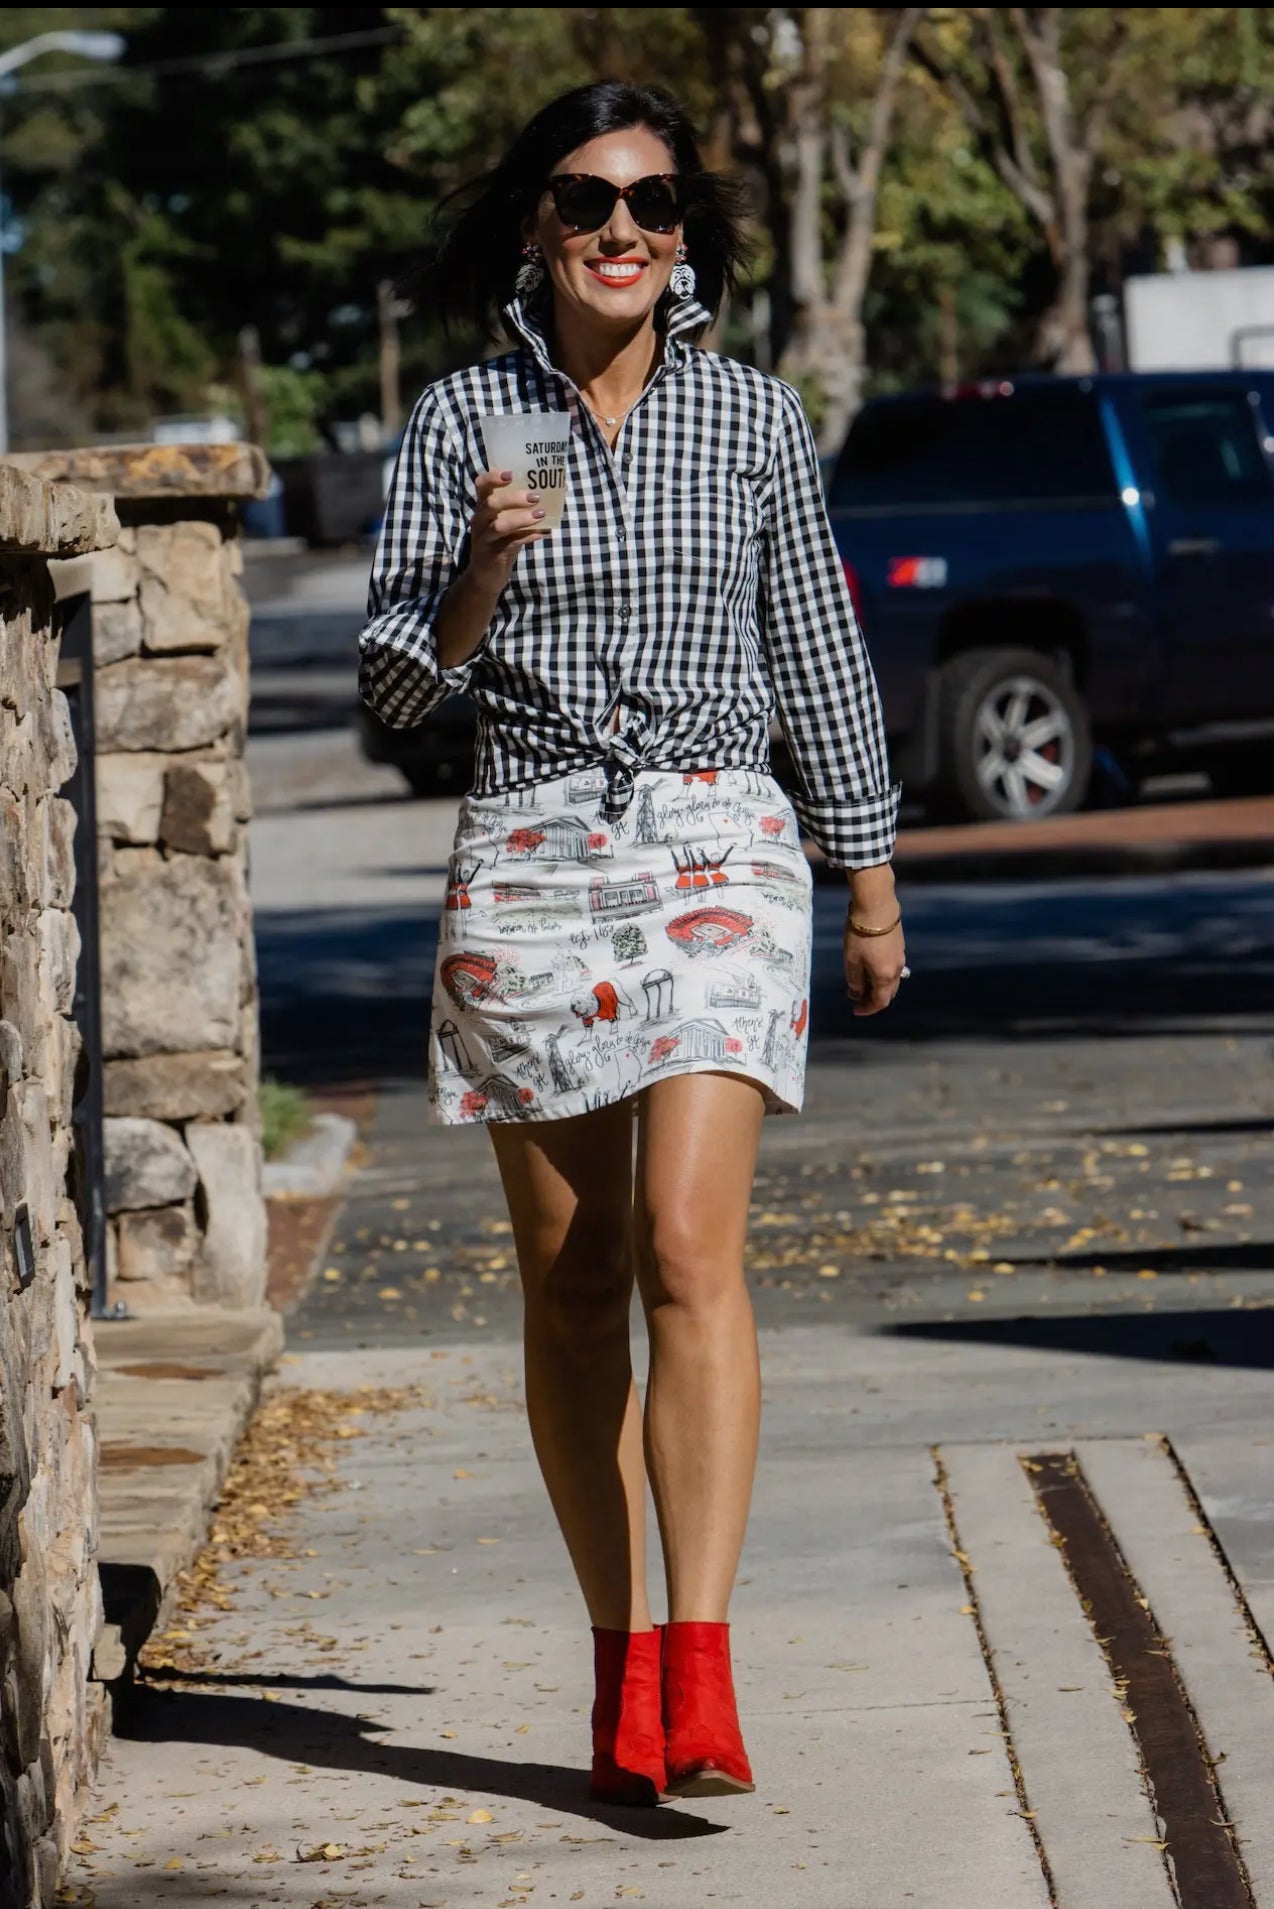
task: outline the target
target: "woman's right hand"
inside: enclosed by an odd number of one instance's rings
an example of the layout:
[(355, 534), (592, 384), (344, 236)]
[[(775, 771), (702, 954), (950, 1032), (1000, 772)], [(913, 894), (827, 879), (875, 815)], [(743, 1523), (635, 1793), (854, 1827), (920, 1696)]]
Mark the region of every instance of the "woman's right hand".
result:
[(486, 471), (478, 475), (476, 485), (479, 501), (470, 526), (470, 551), (468, 569), (474, 584), (496, 598), (510, 579), (520, 549), (548, 534), (540, 526), (545, 513), (526, 490), (509, 490), (513, 474), (508, 471)]

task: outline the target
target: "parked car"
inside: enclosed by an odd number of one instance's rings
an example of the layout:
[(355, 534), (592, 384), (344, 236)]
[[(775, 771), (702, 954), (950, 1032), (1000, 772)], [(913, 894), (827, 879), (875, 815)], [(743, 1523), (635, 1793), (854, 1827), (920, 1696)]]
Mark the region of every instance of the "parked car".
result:
[[(1023, 819), (1076, 809), (1086, 800), (1096, 747), (1131, 779), (1174, 766), (1205, 767), (1220, 793), (1274, 786), (1274, 373), (1240, 372), (1006, 379), (941, 393), (916, 393), (872, 401), (859, 413), (828, 479), (830, 517), (880, 682), (894, 768), (909, 793), (939, 812), (971, 818)], [(453, 698), (420, 729), (394, 733), (364, 711), (363, 744), (373, 759), (397, 762), (414, 789), (464, 786), (472, 756), (472, 707)]]
[(1095, 741), (1133, 778), (1175, 765), (1205, 766), (1222, 792), (1274, 783), (1274, 373), (1240, 372), (1028, 378), (873, 401), (857, 416), (830, 481), (829, 511), (879, 676), (894, 766), (908, 791), (965, 817), (1022, 819), (1079, 808), (1089, 787)]

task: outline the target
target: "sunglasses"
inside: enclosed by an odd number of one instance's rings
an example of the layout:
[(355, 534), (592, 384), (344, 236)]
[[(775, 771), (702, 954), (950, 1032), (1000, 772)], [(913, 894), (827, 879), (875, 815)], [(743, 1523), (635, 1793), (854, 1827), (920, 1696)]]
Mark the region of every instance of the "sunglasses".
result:
[(593, 232), (607, 224), (619, 200), (623, 199), (635, 224), (642, 230), (658, 233), (671, 233), (681, 222), (684, 210), (679, 177), (674, 174), (650, 174), (621, 188), (605, 178), (590, 174), (570, 173), (553, 175), (546, 183), (560, 221), (575, 230)]

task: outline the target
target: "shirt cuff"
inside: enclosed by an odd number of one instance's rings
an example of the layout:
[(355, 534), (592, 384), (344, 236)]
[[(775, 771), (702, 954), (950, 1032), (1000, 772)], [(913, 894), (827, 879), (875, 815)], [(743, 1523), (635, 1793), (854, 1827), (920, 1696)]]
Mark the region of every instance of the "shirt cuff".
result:
[(359, 697), (392, 729), (408, 728), (418, 724), (450, 694), (466, 691), (480, 659), (480, 649), (459, 665), (443, 668), (438, 662), (433, 629), (417, 627), (407, 639), (380, 636), (371, 628), (360, 636)]
[(799, 820), (831, 866), (848, 870), (890, 862), (894, 851), (901, 786), (896, 783), (883, 791), (860, 797), (809, 799), (797, 791), (791, 798)]

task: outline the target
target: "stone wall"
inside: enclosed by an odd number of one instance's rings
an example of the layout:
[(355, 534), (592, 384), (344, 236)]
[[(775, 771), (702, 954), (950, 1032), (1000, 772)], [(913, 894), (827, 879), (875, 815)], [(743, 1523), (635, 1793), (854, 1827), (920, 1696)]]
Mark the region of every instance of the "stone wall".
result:
[(263, 493), (269, 472), (259, 451), (245, 445), (76, 450), (20, 460), (30, 469), (113, 494), (123, 527), (116, 546), (88, 565), (93, 599), (109, 1271), (112, 1297), (136, 1311), (197, 1302), (250, 1307), (264, 1298), (266, 1228), (260, 1180), (258, 1010), (246, 853), (250, 797), (244, 755), (248, 694), (248, 607), (241, 588), (236, 499)]
[(105, 1720), (100, 1687), (87, 1680), (101, 1614), (96, 1561), (95, 1440), (90, 1408), (94, 1367), (83, 1239), (68, 1184), (73, 1161), (72, 1105), (80, 1040), (70, 1019), (79, 949), (74, 918), (73, 812), (58, 792), (76, 763), (67, 704), (55, 682), (58, 646), (48, 559), (109, 546), (119, 528), (108, 500), (47, 484), (0, 464), (0, 1909), (51, 1905), (77, 1793), (91, 1773)]

